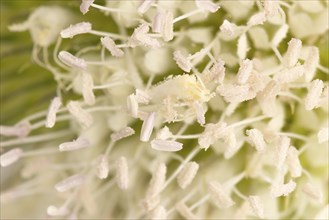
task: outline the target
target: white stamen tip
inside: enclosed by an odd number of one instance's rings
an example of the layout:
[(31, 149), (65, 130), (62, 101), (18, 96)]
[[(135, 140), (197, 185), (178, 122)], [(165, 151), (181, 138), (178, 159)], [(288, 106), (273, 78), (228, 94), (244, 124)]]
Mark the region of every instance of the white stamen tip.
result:
[(80, 11), (84, 14), (86, 14), (88, 12), (91, 5), (92, 3), (93, 5), (94, 0), (82, 0), (80, 7)]
[(212, 182), (208, 182), (208, 189), (211, 196), (213, 200), (218, 207), (223, 209), (228, 208), (234, 205), (235, 203), (231, 198), (227, 192), (226, 192), (222, 186), (222, 185), (215, 181), (210, 181)]
[(185, 57), (183, 55), (180, 51), (175, 51), (173, 54), (173, 58), (176, 62), (179, 67), (184, 71), (186, 72), (190, 72), (192, 68), (192, 65), (190, 61)]
[(102, 37), (101, 40), (102, 45), (109, 51), (110, 51), (111, 55), (115, 57), (122, 57), (124, 54), (123, 50), (122, 50), (116, 46), (115, 42), (109, 37), (107, 35), (106, 37)]
[(166, 209), (162, 206), (160, 206), (156, 207), (153, 211), (152, 209), (150, 216), (150, 219), (155, 220), (159, 220), (159, 219), (163, 220), (167, 219), (167, 213)]
[(327, 142), (328, 142), (329, 138), (329, 127), (323, 127), (325, 128), (321, 128), (321, 129), (318, 133), (317, 135), (318, 141), (320, 144)]
[(247, 59), (245, 60), (243, 60), (239, 69), (237, 76), (237, 80), (238, 84), (243, 84), (247, 83), (247, 82), (249, 78), (252, 73), (253, 69), (253, 62), (251, 60)]
[(71, 176), (58, 183), (55, 185), (55, 189), (59, 192), (64, 192), (76, 187), (80, 185), (84, 182), (85, 178), (86, 177), (81, 174), (78, 174)]
[(196, 117), (198, 122), (200, 125), (204, 125), (205, 123), (205, 115), (206, 111), (200, 102), (194, 102), (193, 105), (196, 113)]
[(267, 20), (265, 12), (260, 12), (258, 13), (253, 15), (248, 21), (247, 25), (249, 26), (253, 26), (257, 25), (262, 24)]
[(93, 119), (91, 115), (81, 107), (78, 101), (71, 101), (67, 104), (67, 108), (70, 113), (74, 116), (81, 125), (83, 128), (87, 128), (91, 126), (93, 123)]
[(165, 140), (156, 140), (156, 139), (151, 141), (151, 147), (156, 150), (161, 151), (173, 152), (180, 151), (182, 148), (183, 144), (175, 141)]
[(151, 181), (147, 191), (147, 198), (151, 198), (159, 195), (159, 194), (162, 190), (165, 183), (166, 177), (167, 168), (165, 164), (164, 163), (160, 163), (156, 168), (153, 173)]
[(163, 27), (161, 32), (163, 36), (164, 41), (168, 42), (168, 41), (172, 40), (174, 36), (173, 17), (173, 13), (169, 11), (167, 11), (164, 15)]
[(266, 149), (266, 144), (264, 140), (263, 134), (257, 129), (251, 129), (246, 131), (247, 136), (250, 138), (250, 141), (255, 148), (256, 148), (257, 152), (262, 153), (264, 153)]
[(284, 64), (288, 67), (293, 67), (298, 61), (300, 54), (302, 46), (302, 44), (301, 40), (293, 38), (288, 42), (288, 48), (286, 53), (284, 57)]
[(290, 145), (290, 138), (289, 138), (285, 136), (281, 136), (279, 140), (279, 142), (277, 146), (277, 154), (278, 158), (277, 165), (278, 169), (280, 169), (281, 170), (286, 160), (287, 154), (288, 154), (288, 150)]
[(96, 174), (98, 178), (102, 179), (106, 179), (108, 175), (109, 171), (109, 165), (107, 160), (105, 156), (103, 155), (99, 158), (99, 162), (98, 162)]
[(276, 184), (272, 185), (271, 189), (271, 193), (273, 197), (287, 196), (289, 194), (294, 191), (296, 187), (296, 183), (294, 181), (290, 180), (287, 184)]
[(131, 127), (126, 127), (124, 128), (119, 131), (112, 134), (111, 133), (111, 138), (113, 141), (117, 141), (122, 139), (126, 137), (128, 137), (136, 133), (135, 132)]
[(132, 94), (127, 97), (127, 108), (130, 113), (132, 117), (136, 118), (138, 117), (139, 107), (137, 99), (135, 94)]
[(295, 147), (291, 146), (288, 151), (287, 160), (288, 167), (290, 171), (292, 177), (297, 178), (295, 177), (300, 177), (302, 174), (302, 167), (299, 158), (299, 152)]
[(23, 153), (22, 149), (18, 148), (14, 148), (5, 153), (0, 156), (0, 164), (2, 167), (6, 167), (14, 163), (20, 159)]
[(127, 161), (125, 157), (120, 157), (116, 162), (116, 176), (117, 184), (120, 189), (124, 190), (128, 189), (129, 181), (128, 165)]
[(273, 38), (271, 43), (274, 48), (277, 48), (280, 43), (287, 35), (289, 27), (287, 24), (283, 24), (275, 34)]
[(71, 142), (66, 142), (59, 145), (59, 151), (63, 152), (64, 151), (74, 151), (80, 149), (86, 148), (91, 146), (91, 145), (88, 139), (80, 137), (76, 140)]
[(137, 10), (139, 12), (137, 13), (143, 14), (149, 9), (154, 2), (156, 0), (143, 0), (141, 4), (140, 5)]
[(193, 213), (189, 207), (188, 208), (184, 202), (181, 202), (175, 205), (177, 206), (175, 207), (177, 211), (178, 211), (181, 216), (188, 220), (193, 220), (202, 219), (200, 218)]
[(7, 136), (15, 136), (20, 138), (24, 138), (25, 137), (29, 134), (31, 130), (31, 126), (29, 122), (28, 121), (24, 121), (19, 123), (14, 126), (0, 126), (0, 135)]
[(305, 109), (309, 111), (314, 109), (314, 108), (318, 107), (319, 103), (320, 103), (320, 99), (324, 85), (322, 80), (316, 79), (317, 80), (313, 80), (311, 84), (307, 95), (305, 99)]
[(200, 9), (211, 12), (212, 13), (216, 12), (220, 7), (221, 6), (219, 6), (211, 1), (212, 0), (195, 0), (196, 6)]
[(144, 142), (150, 141), (149, 140), (153, 130), (156, 117), (156, 113), (155, 112), (151, 112), (143, 122), (141, 130), (140, 140)]
[(83, 70), (87, 68), (87, 65), (84, 59), (83, 59), (76, 57), (70, 53), (66, 51), (61, 51), (58, 56), (59, 59), (65, 64), (70, 67), (74, 67), (76, 68), (83, 69)]
[(310, 47), (308, 56), (305, 61), (304, 63), (305, 75), (305, 80), (308, 82), (312, 80), (315, 75), (317, 67), (318, 67), (320, 58), (319, 51), (320, 50), (316, 47), (312, 46), (313, 47)]
[(135, 94), (135, 98), (138, 103), (147, 104), (151, 101), (151, 96), (145, 91), (138, 89), (136, 89)]
[(82, 92), (84, 100), (88, 105), (94, 105), (95, 103), (95, 96), (93, 90), (94, 85), (92, 76), (89, 74), (85, 72), (82, 75)]
[(259, 197), (260, 196), (249, 196), (248, 199), (248, 201), (252, 209), (256, 216), (260, 218), (260, 219), (264, 219), (264, 208), (262, 203)]
[(184, 189), (191, 184), (193, 180), (196, 175), (199, 168), (199, 164), (193, 161), (186, 164), (183, 169), (180, 173), (177, 178), (177, 181), (179, 185), (182, 189)]
[(89, 33), (91, 31), (92, 27), (91, 23), (87, 22), (82, 22), (74, 25), (71, 25), (67, 28), (63, 30), (62, 30), (60, 34), (62, 38), (71, 38), (77, 35), (82, 34)]
[(237, 28), (237, 26), (236, 25), (232, 23), (227, 20), (224, 20), (223, 24), (220, 26), (220, 30), (225, 34), (230, 37), (234, 36), (235, 32)]
[(58, 208), (55, 206), (48, 206), (47, 209), (47, 214), (50, 216), (64, 216), (69, 214), (69, 210), (67, 208), (63, 207)]
[(52, 101), (49, 107), (45, 125), (47, 128), (51, 128), (55, 125), (56, 119), (56, 115), (58, 111), (62, 104), (61, 99), (59, 97), (55, 97)]

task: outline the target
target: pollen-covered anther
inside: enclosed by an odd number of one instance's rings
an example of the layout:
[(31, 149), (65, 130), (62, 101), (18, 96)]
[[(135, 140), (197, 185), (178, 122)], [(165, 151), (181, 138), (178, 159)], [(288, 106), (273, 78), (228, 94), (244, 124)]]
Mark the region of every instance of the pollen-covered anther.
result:
[(77, 35), (82, 34), (88, 33), (92, 30), (92, 26), (91, 23), (87, 22), (83, 22), (72, 25), (71, 25), (67, 28), (61, 31), (60, 34), (62, 38), (72, 38)]
[(143, 14), (148, 10), (155, 1), (156, 0), (143, 0), (141, 4), (139, 5), (138, 10), (137, 8), (138, 13)]
[(199, 164), (193, 161), (192, 162), (188, 162), (184, 167), (182, 171), (179, 174), (177, 178), (178, 185), (183, 189), (184, 189), (191, 184), (198, 171), (199, 167)]
[(117, 141), (130, 136), (134, 134), (135, 134), (134, 128), (133, 130), (131, 127), (126, 127), (122, 129), (117, 132), (111, 134), (111, 137), (112, 141)]
[(88, 12), (91, 5), (96, 0), (82, 0), (81, 4), (80, 5), (80, 11), (83, 13), (81, 14), (86, 14)]
[(148, 33), (150, 28), (149, 28), (148, 24), (144, 23), (141, 24), (141, 25), (136, 28), (131, 36), (128, 41), (128, 45), (132, 47), (135, 47), (141, 45), (148, 47), (154, 48), (158, 48), (161, 46), (160, 42), (156, 39), (149, 36)]
[(72, 176), (71, 176), (58, 183), (55, 185), (55, 189), (59, 192), (64, 192), (76, 187), (80, 186), (84, 181), (85, 180), (85, 176), (81, 174), (77, 174)]
[(27, 136), (31, 131), (31, 126), (29, 122), (27, 121), (23, 121), (13, 126), (5, 126), (1, 125), (0, 128), (0, 135), (5, 136), (15, 136), (21, 138), (23, 138)]
[(47, 128), (51, 128), (55, 125), (56, 119), (56, 115), (59, 109), (62, 105), (61, 99), (59, 97), (55, 97), (51, 102), (50, 107), (49, 105), (47, 116), (45, 125)]
[(288, 154), (288, 150), (290, 145), (290, 138), (289, 138), (285, 136), (280, 136), (279, 139), (276, 149), (277, 149), (277, 159), (278, 159), (277, 163), (277, 167), (280, 171), (282, 169), (285, 162)]
[(196, 220), (201, 218), (199, 217), (193, 213), (189, 207), (188, 208), (184, 202), (179, 202), (175, 207), (177, 211), (178, 211), (181, 216), (188, 220)]
[(183, 144), (179, 142), (168, 140), (158, 140), (156, 139), (151, 141), (151, 147), (156, 150), (161, 151), (174, 152), (179, 151), (183, 148)]
[(110, 52), (112, 56), (116, 57), (120, 57), (124, 56), (124, 52), (120, 48), (119, 49), (115, 43), (110, 37), (106, 36), (101, 38), (101, 44)]
[(151, 220), (167, 219), (167, 213), (166, 209), (162, 206), (159, 206), (157, 207), (151, 211), (149, 216)]
[(138, 102), (136, 98), (136, 95), (134, 94), (132, 94), (127, 97), (127, 108), (132, 117), (136, 118), (138, 117), (139, 107)]
[(228, 20), (224, 20), (222, 25), (220, 27), (220, 31), (227, 35), (227, 36), (231, 37), (235, 35), (237, 27), (234, 23), (229, 22)]
[(166, 177), (167, 168), (165, 164), (163, 163), (159, 163), (152, 175), (152, 179), (151, 180), (146, 194), (148, 199), (159, 195), (162, 190), (165, 183)]
[(129, 175), (127, 159), (124, 157), (120, 157), (116, 162), (116, 176), (117, 184), (120, 189), (124, 190), (128, 189), (129, 183)]
[(0, 157), (0, 164), (2, 167), (6, 167), (16, 162), (20, 159), (23, 154), (23, 150), (20, 148), (15, 148), (10, 150), (5, 153), (3, 153)]
[(102, 155), (100, 156), (96, 169), (97, 167), (96, 173), (97, 177), (101, 179), (106, 179), (108, 177), (109, 169), (109, 164), (106, 157), (104, 156), (106, 155)]
[(237, 74), (237, 83), (239, 84), (243, 84), (247, 83), (248, 80), (251, 75), (251, 74), (253, 70), (253, 62), (251, 60), (247, 59), (243, 60), (240, 66), (239, 70)]
[(309, 53), (307, 58), (306, 59), (304, 63), (305, 74), (304, 76), (306, 81), (308, 82), (312, 80), (315, 75), (317, 67), (318, 67), (320, 58), (319, 51), (320, 50), (316, 47), (312, 46), (309, 49)]
[(84, 72), (82, 74), (82, 94), (85, 102), (89, 105), (94, 105), (95, 103), (95, 96), (93, 90), (94, 84), (92, 76), (88, 73)]
[(59, 208), (55, 206), (51, 206), (53, 205), (47, 207), (47, 215), (52, 216), (65, 216), (69, 214), (69, 210), (65, 207), (59, 207)]
[(305, 70), (304, 69), (304, 65), (297, 64), (297, 65), (291, 68), (285, 69), (274, 75), (273, 79), (277, 81), (282, 84), (283, 83), (289, 83), (293, 82), (297, 80), (303, 76)]
[(200, 125), (204, 125), (205, 123), (205, 115), (206, 111), (203, 106), (200, 102), (194, 102), (193, 104), (194, 110), (195, 108), (196, 116), (197, 120)]
[(289, 28), (290, 27), (286, 24), (284, 24), (284, 26), (283, 24), (275, 34), (271, 42), (273, 48), (277, 48), (280, 43), (287, 35)]
[(228, 193), (225, 190), (221, 184), (215, 181), (211, 181), (209, 182), (208, 183), (208, 190), (210, 194), (210, 195), (217, 206), (222, 209), (228, 208), (234, 205), (235, 203), (231, 198)]
[(221, 84), (224, 82), (225, 74), (225, 66), (224, 68), (225, 63), (222, 59), (218, 59), (212, 66), (209, 71), (206, 71), (202, 76), (203, 82), (205, 83), (209, 83), (214, 82), (220, 84)]
[(173, 54), (173, 58), (177, 64), (182, 70), (186, 72), (190, 72), (193, 66), (189, 59), (184, 56), (180, 51), (175, 51)]
[(214, 13), (221, 7), (219, 6), (211, 1), (212, 0), (195, 0), (196, 6), (200, 9), (211, 12), (212, 13)]
[(80, 149), (86, 148), (91, 146), (91, 144), (89, 140), (83, 137), (79, 137), (77, 140), (70, 142), (66, 142), (59, 145), (59, 151), (63, 152), (64, 151), (74, 151)]
[(264, 219), (264, 207), (259, 197), (260, 196), (249, 196), (248, 199), (248, 201), (252, 209), (252, 210), (255, 214), (255, 215), (261, 219)]
[(161, 140), (166, 140), (173, 136), (172, 132), (171, 132), (167, 126), (164, 127), (158, 131), (157, 136), (156, 134), (156, 139)]
[(249, 26), (253, 26), (257, 25), (262, 24), (267, 20), (265, 12), (260, 12), (255, 14), (248, 20), (247, 25)]
[(318, 107), (320, 100), (320, 99), (324, 85), (322, 80), (316, 79), (317, 80), (313, 80), (308, 91), (308, 93), (305, 99), (305, 109), (309, 111), (314, 109), (314, 108)]
[(323, 127), (325, 128), (321, 128), (318, 133), (317, 135), (318, 141), (321, 144), (327, 142), (329, 139), (329, 128), (327, 127)]
[(285, 66), (289, 67), (293, 67), (298, 61), (300, 54), (302, 46), (302, 44), (301, 40), (293, 38), (288, 42), (288, 48), (286, 54), (284, 55), (283, 62)]
[(76, 57), (70, 53), (66, 51), (61, 51), (58, 56), (59, 59), (65, 64), (70, 67), (72, 67), (85, 70), (87, 68), (87, 64), (84, 59), (83, 59)]
[(151, 102), (152, 97), (145, 91), (140, 89), (136, 89), (135, 94), (135, 98), (138, 103), (147, 104), (149, 104), (150, 100)]
[(140, 139), (141, 141), (145, 142), (149, 141), (151, 135), (153, 130), (156, 117), (156, 113), (155, 112), (151, 112), (143, 122), (141, 130)]
[(66, 106), (68, 110), (72, 115), (81, 125), (85, 129), (89, 127), (93, 124), (93, 118), (88, 112), (83, 109), (78, 101), (70, 101)]
[(261, 131), (257, 129), (249, 129), (251, 130), (247, 130), (246, 133), (249, 138), (252, 145), (256, 148), (257, 152), (262, 153), (264, 153), (266, 150), (266, 143), (265, 143), (263, 135)]
[(286, 196), (288, 195), (295, 190), (296, 186), (296, 183), (292, 180), (291, 179), (288, 183), (284, 184), (273, 184), (271, 188), (271, 195), (274, 197)]
[(166, 15), (165, 16), (165, 12), (161, 11), (160, 11), (153, 17), (152, 24), (152, 31), (155, 33), (162, 33), (163, 31), (164, 24)]
[(300, 177), (302, 174), (302, 167), (299, 158), (299, 152), (294, 146), (290, 146), (292, 147), (289, 147), (287, 157), (287, 163), (291, 176), (295, 178), (298, 177)]

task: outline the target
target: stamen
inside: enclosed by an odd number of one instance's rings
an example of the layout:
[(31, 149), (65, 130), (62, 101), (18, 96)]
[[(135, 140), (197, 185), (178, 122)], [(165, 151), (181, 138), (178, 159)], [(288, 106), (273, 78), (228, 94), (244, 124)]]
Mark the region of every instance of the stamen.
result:
[(211, 1), (212, 0), (195, 0), (196, 6), (200, 9), (211, 12), (212, 13), (214, 13), (221, 7), (219, 6)]
[(243, 60), (239, 69), (237, 76), (237, 83), (241, 85), (244, 84), (246, 84), (249, 78), (250, 77), (253, 70), (253, 62), (251, 60), (247, 59), (245, 60)]
[(129, 39), (128, 42), (128, 46), (135, 47), (141, 45), (148, 47), (155, 48), (159, 48), (161, 45), (158, 40), (148, 36), (149, 28), (149, 27), (146, 23), (142, 23), (141, 25), (136, 28), (135, 29), (132, 35)]
[(81, 137), (80, 136), (77, 140), (70, 142), (66, 142), (59, 145), (59, 151), (63, 152), (64, 151), (74, 151), (80, 149), (86, 148), (91, 146), (91, 144), (89, 140), (85, 138)]
[(260, 218), (260, 219), (264, 219), (264, 208), (262, 202), (260, 200), (259, 196), (249, 196), (248, 199), (248, 201), (252, 209), (256, 216)]
[(61, 207), (57, 208), (56, 206), (48, 206), (47, 209), (47, 214), (50, 216), (56, 217), (57, 216), (64, 216), (68, 215), (70, 211), (65, 207)]
[(87, 64), (84, 59), (83, 59), (76, 57), (70, 53), (66, 51), (61, 51), (58, 56), (59, 59), (65, 64), (70, 67), (73, 67), (85, 70), (87, 68)]
[(205, 123), (205, 115), (206, 111), (200, 102), (196, 102), (196, 100), (193, 104), (194, 110), (195, 108), (197, 120), (200, 125), (204, 125)]
[(317, 135), (318, 141), (321, 144), (327, 142), (329, 139), (329, 128), (327, 127), (323, 127), (325, 128), (321, 128), (318, 133)]
[(72, 114), (85, 130), (87, 128), (90, 127), (93, 123), (93, 119), (91, 115), (81, 107), (79, 102), (77, 101), (70, 101), (67, 105), (67, 107), (68, 111)]
[(246, 34), (242, 34), (239, 38), (238, 42), (237, 53), (238, 56), (240, 60), (242, 60), (246, 58), (248, 50), (249, 50), (248, 45), (247, 37)]
[(2, 167), (6, 167), (14, 163), (20, 159), (23, 153), (23, 150), (20, 148), (14, 148), (1, 155), (0, 156), (0, 164)]
[(128, 165), (127, 161), (125, 157), (120, 157), (116, 162), (116, 176), (117, 184), (120, 189), (124, 190), (128, 189), (129, 182)]
[(208, 189), (211, 196), (213, 200), (218, 207), (222, 209), (228, 208), (234, 205), (235, 203), (225, 191), (221, 184), (215, 181), (210, 181), (212, 182), (208, 182)]
[(247, 24), (249, 27), (258, 25), (262, 24), (267, 20), (265, 12), (260, 12), (258, 13), (257, 13), (252, 16), (251, 17), (248, 21)]
[(122, 129), (117, 132), (113, 133), (112, 135), (111, 133), (111, 138), (114, 142), (130, 136), (134, 134), (135, 134), (134, 128), (133, 130), (131, 127), (126, 127)]
[(192, 64), (189, 60), (188, 58), (184, 57), (182, 53), (179, 51), (175, 51), (173, 54), (173, 58), (176, 62), (179, 67), (184, 71), (186, 72), (190, 72), (192, 68)]
[(143, 0), (141, 4), (140, 5), (137, 10), (139, 12), (137, 13), (143, 14), (148, 10), (155, 1), (156, 0)]
[(58, 183), (55, 185), (55, 189), (59, 192), (64, 192), (76, 187), (80, 185), (84, 182), (85, 178), (85, 176), (81, 174), (77, 174), (72, 176), (71, 176)]
[(231, 37), (235, 35), (235, 30), (236, 32), (237, 27), (236, 25), (232, 23), (227, 20), (224, 20), (223, 24), (220, 27), (220, 31), (221, 31), (228, 36)]
[(141, 130), (140, 140), (144, 142), (150, 141), (149, 140), (153, 130), (156, 116), (156, 114), (155, 112), (151, 112), (143, 122)]
[(164, 12), (160, 11), (154, 16), (154, 17), (152, 21), (152, 31), (155, 33), (162, 33), (164, 25), (165, 19), (166, 16)]
[(199, 168), (199, 164), (193, 161), (186, 164), (183, 169), (180, 173), (177, 178), (178, 185), (183, 189), (184, 189), (191, 184), (193, 180), (196, 175)]
[(287, 24), (283, 24), (275, 34), (271, 42), (273, 48), (277, 48), (282, 41), (287, 35), (289, 27)]
[(286, 184), (273, 184), (271, 188), (271, 193), (273, 197), (287, 196), (289, 194), (294, 191), (296, 187), (296, 183), (292, 180), (291, 180)]
[(136, 96), (133, 94), (132, 94), (127, 97), (127, 108), (130, 113), (132, 117), (137, 118), (138, 116), (139, 108), (138, 103), (136, 99)]
[(250, 140), (250, 141), (255, 148), (256, 148), (257, 152), (262, 153), (264, 153), (266, 150), (266, 144), (264, 140), (263, 134), (257, 129), (251, 129), (246, 131), (247, 136), (249, 136)]
[(150, 219), (155, 220), (163, 219), (167, 219), (167, 213), (166, 209), (162, 206), (159, 206), (157, 207), (153, 210), (152, 211), (150, 215)]
[(49, 107), (46, 121), (45, 125), (47, 128), (51, 128), (55, 125), (56, 119), (56, 115), (58, 111), (62, 104), (61, 99), (59, 97), (55, 97), (52, 101)]
[(197, 216), (193, 213), (192, 212), (186, 205), (184, 202), (178, 202), (180, 203), (176, 204), (176, 209), (182, 217), (183, 217), (188, 220), (196, 220), (201, 218)]
[(14, 126), (0, 126), (0, 135), (7, 136), (16, 136), (20, 138), (24, 138), (25, 137), (29, 134), (31, 130), (31, 126), (29, 122), (27, 121), (23, 121)]
[(316, 79), (317, 80), (313, 80), (311, 84), (307, 95), (305, 99), (305, 109), (309, 111), (317, 107), (320, 101), (320, 99), (324, 85), (322, 80)]
[(290, 67), (291, 67), (295, 66), (298, 61), (300, 54), (302, 46), (302, 44), (301, 40), (293, 38), (288, 42), (288, 48), (283, 61), (285, 66)]
[(173, 39), (174, 35), (173, 19), (173, 13), (170, 11), (166, 11), (163, 18), (164, 18), (163, 23), (162, 21), (163, 27), (161, 33), (162, 33), (164, 41), (168, 42), (169, 41)]
[(92, 30), (92, 26), (91, 23), (87, 22), (83, 22), (72, 25), (71, 25), (67, 28), (61, 31), (60, 34), (62, 38), (72, 38), (77, 35), (82, 34), (88, 33)]
[(289, 69), (285, 69), (276, 74), (273, 79), (276, 80), (281, 83), (290, 83), (295, 81), (302, 77), (304, 73), (304, 66), (302, 65), (297, 64), (297, 65)]
[(158, 131), (157, 136), (156, 134), (156, 139), (161, 140), (166, 140), (173, 136), (172, 132), (171, 132), (167, 126), (164, 127)]
[(307, 58), (306, 59), (304, 63), (305, 75), (305, 79), (308, 83), (309, 82), (314, 78), (316, 71), (317, 68), (319, 64), (320, 55), (319, 54), (319, 50), (317, 47), (311, 46), (309, 49), (309, 53)]
[(94, 105), (95, 103), (95, 96), (93, 92), (94, 85), (92, 76), (88, 73), (84, 72), (82, 74), (82, 92), (84, 100), (88, 105)]
[(156, 139), (151, 141), (151, 147), (156, 150), (161, 151), (174, 152), (182, 150), (183, 144), (175, 141), (165, 140), (158, 140)]
[(145, 91), (138, 89), (136, 89), (135, 94), (135, 98), (138, 103), (147, 104), (149, 104), (150, 100), (151, 102), (152, 97)]
[(154, 170), (151, 181), (147, 191), (147, 198), (151, 198), (156, 196), (159, 195), (162, 190), (165, 183), (166, 177), (167, 168), (165, 164), (163, 163), (159, 163), (156, 169)]
[(287, 157), (288, 151), (290, 144), (290, 138), (289, 138), (285, 136), (280, 136), (279, 139), (277, 147), (276, 146), (278, 159), (277, 163), (277, 167), (280, 171), (282, 169)]
[(291, 146), (290, 148), (289, 146), (287, 157), (287, 164), (289, 168), (291, 176), (294, 178), (300, 177), (302, 174), (302, 167), (300, 163), (299, 156), (299, 152), (295, 147)]
[(111, 55), (115, 57), (122, 57), (124, 54), (123, 50), (119, 49), (115, 43), (110, 37), (106, 36), (104, 37), (102, 37), (101, 40), (102, 45), (109, 51), (110, 51)]
[(221, 84), (224, 82), (225, 74), (225, 66), (224, 68), (225, 63), (222, 59), (218, 59), (213, 65), (210, 69), (210, 70), (203, 74), (202, 77), (204, 82), (207, 83), (214, 82), (220, 84)]
[(86, 14), (88, 12), (91, 5), (96, 0), (82, 0), (80, 7), (80, 12), (81, 10), (82, 14)]
[(303, 186), (302, 190), (303, 192), (312, 198), (320, 202), (324, 201), (323, 200), (323, 196), (319, 188), (310, 182), (308, 182)]
[(99, 159), (98, 165), (97, 166), (97, 170), (96, 174), (98, 178), (102, 179), (106, 179), (108, 177), (109, 169), (109, 165), (107, 159), (105, 155), (101, 155)]

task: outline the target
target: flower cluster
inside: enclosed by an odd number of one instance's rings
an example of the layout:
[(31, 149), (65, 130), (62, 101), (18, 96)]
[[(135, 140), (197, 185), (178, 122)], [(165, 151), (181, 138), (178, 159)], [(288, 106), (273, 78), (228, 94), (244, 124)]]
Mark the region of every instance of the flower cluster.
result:
[[(34, 45), (32, 55), (35, 62), (53, 75), (57, 85), (56, 95), (50, 102), (48, 110), (31, 115), (12, 126), (0, 125), (1, 145), (1, 215), (5, 218), (60, 219), (244, 219), (248, 218), (271, 219), (328, 219), (329, 124), (329, 81), (328, 56), (317, 45), (324, 40), (328, 31), (328, 1), (283, 1), (279, 0), (231, 1), (196, 0), (190, 1), (141, 0), (137, 1), (106, 1), (102, 6), (93, 0), (81, 0), (80, 11), (84, 16), (102, 13), (106, 21), (79, 21), (65, 8), (54, 6), (44, 6), (36, 9), (25, 22), (9, 26), (10, 31), (30, 31)], [(70, 47), (70, 43), (87, 35), (93, 40), (86, 46)], [(116, 31), (107, 31), (110, 23)], [(94, 26), (104, 27), (98, 31)]]

